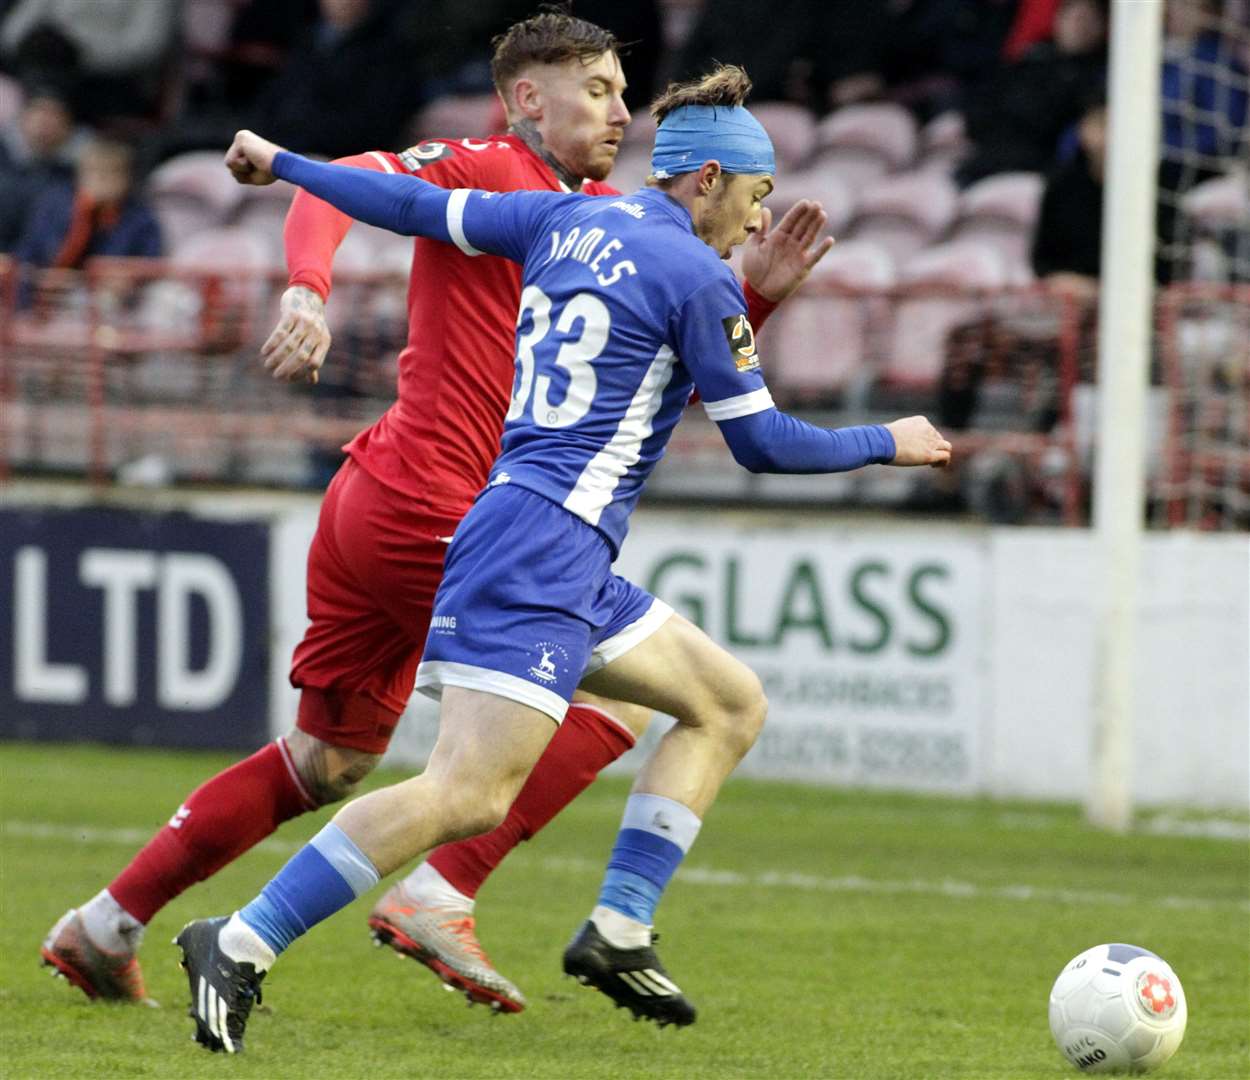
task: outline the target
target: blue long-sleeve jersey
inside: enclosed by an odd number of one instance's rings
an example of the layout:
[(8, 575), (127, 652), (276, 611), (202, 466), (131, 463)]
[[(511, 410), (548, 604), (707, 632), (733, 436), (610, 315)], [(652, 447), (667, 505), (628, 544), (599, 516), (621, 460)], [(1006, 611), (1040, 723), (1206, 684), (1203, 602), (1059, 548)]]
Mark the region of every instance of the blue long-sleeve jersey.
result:
[(892, 460), (896, 449), (889, 431), (877, 425), (827, 431), (777, 412), (763, 379), (742, 291), (729, 268), (695, 235), (688, 210), (660, 190), (644, 189), (621, 198), (531, 191), (500, 193), (440, 188), (410, 177), (315, 163), (283, 151), (275, 159), (274, 172), (363, 221), (398, 232), (452, 242), (468, 254), (498, 254), (523, 264), (514, 389), (491, 485), (510, 482), (546, 497), (600, 530), (618, 551), (631, 512), (695, 386), (738, 462), (755, 472), (834, 472)]

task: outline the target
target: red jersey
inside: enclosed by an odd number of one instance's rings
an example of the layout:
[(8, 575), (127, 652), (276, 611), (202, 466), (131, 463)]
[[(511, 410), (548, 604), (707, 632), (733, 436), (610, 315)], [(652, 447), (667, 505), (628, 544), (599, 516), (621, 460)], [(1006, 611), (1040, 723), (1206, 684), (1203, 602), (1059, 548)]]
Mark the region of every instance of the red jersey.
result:
[[(416, 237), (408, 295), (408, 342), (398, 359), (398, 398), (376, 423), (362, 432), (344, 449), (376, 480), (410, 498), (431, 514), (457, 518), (465, 514), (485, 482), (496, 457), (514, 380), (514, 343), (522, 276), (519, 264), (491, 255), (468, 256), (454, 246)], [(376, 151), (341, 159), (339, 163), (414, 176), (446, 188), (472, 188), (491, 191), (566, 190), (548, 164), (517, 136), (509, 134), (486, 139), (429, 140), (397, 154)], [(286, 219), (285, 240), (290, 284), (307, 286), (326, 298), (330, 290), (332, 258), (353, 220), (325, 202), (299, 190)], [(774, 306), (749, 292), (752, 320), (757, 326)], [(586, 181), (581, 191), (592, 196), (619, 193), (603, 182)]]

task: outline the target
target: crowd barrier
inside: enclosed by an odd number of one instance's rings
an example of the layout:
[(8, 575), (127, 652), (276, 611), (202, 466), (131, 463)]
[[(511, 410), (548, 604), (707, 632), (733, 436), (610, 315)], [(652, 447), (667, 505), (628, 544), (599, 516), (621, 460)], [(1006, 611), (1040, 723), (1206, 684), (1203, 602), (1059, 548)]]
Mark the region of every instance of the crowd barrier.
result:
[[(407, 340), (405, 275), (339, 273), (327, 312), (334, 343), (316, 388), (275, 383), (262, 368), (257, 351), (275, 323), (285, 274), (219, 266), (209, 270), (156, 261), (98, 258), (81, 271), (31, 271), (0, 262), (0, 473), (85, 476), (94, 483), (231, 484), (318, 489), (336, 465), (339, 446), (383, 412), (393, 398), (396, 356)], [(933, 507), (983, 510), (992, 520), (1086, 524), (1093, 448), (1097, 310), (1071, 296), (1036, 286), (989, 291), (931, 285), (871, 290), (814, 279), (774, 314), (758, 335), (767, 377), (778, 404), (825, 423), (852, 423), (923, 411), (952, 436), (958, 465), (948, 476), (925, 480)], [(1160, 290), (1149, 424), (1150, 519), (1157, 525), (1226, 529), (1250, 528), (1250, 286), (1186, 285)], [(686, 498), (721, 490), (737, 500), (804, 499), (804, 488), (735, 474), (713, 425), (694, 409), (677, 431), (654, 490)], [(870, 471), (844, 491), (847, 500), (885, 506), (915, 495), (915, 484), (900, 495), (896, 480)]]

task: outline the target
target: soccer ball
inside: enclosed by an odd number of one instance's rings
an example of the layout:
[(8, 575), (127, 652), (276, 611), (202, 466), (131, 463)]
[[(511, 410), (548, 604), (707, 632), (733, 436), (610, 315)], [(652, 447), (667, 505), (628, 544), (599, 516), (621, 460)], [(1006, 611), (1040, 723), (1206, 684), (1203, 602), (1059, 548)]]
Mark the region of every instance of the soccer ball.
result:
[(1179, 979), (1166, 962), (1147, 949), (1125, 944), (1101, 944), (1078, 954), (1060, 973), (1051, 990), (1049, 1000), (1049, 1027), (1060, 1050), (1073, 1065), (1087, 1073), (1146, 1072), (1166, 1062), (1181, 1044), (1187, 1021), (1187, 1005)]

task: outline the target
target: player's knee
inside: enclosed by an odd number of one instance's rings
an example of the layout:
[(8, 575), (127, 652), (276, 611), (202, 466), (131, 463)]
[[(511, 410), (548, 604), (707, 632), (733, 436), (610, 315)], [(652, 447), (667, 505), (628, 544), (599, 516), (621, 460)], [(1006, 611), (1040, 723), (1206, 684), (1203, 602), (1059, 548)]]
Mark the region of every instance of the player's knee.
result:
[(729, 737), (741, 757), (754, 745), (763, 727), (769, 705), (760, 678), (752, 671), (744, 667), (730, 713)]
[(448, 834), (458, 840), (493, 831), (505, 820), (512, 803), (515, 792), (502, 792), (462, 791), (444, 800), (443, 811)]
[(699, 709), (698, 725), (711, 728), (718, 739), (740, 758), (754, 745), (762, 729), (767, 711), (767, 699), (760, 679), (752, 670), (736, 660), (730, 659), (708, 685), (706, 691), (707, 697)]
[(334, 746), (297, 729), (287, 736), (286, 740), (296, 771), (309, 795), (320, 807), (343, 800), (353, 794), (357, 786), (380, 762), (382, 756), (350, 748)]

